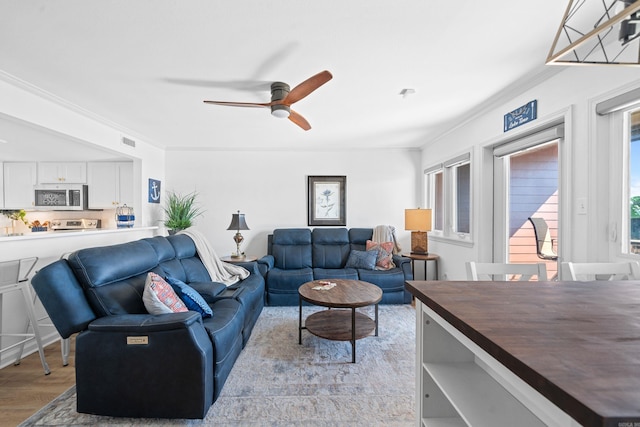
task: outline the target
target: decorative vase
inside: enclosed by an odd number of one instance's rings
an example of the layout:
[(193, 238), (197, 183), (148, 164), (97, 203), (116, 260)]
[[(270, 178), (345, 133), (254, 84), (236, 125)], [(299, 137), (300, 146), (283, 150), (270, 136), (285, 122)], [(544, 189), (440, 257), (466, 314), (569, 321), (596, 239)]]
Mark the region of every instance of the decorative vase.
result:
[(5, 232), (6, 236), (13, 236), (16, 224), (16, 222), (15, 220), (11, 220), (11, 226), (8, 226), (4, 227)]

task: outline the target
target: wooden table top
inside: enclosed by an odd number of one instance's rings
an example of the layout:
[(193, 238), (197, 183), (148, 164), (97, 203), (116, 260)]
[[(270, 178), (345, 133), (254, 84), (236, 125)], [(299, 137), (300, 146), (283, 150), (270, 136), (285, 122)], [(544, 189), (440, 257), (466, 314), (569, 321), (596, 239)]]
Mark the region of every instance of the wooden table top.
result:
[(640, 422), (640, 281), (590, 282), (498, 282), (408, 281), (408, 290), (452, 325), (561, 409), (585, 426), (619, 426), (626, 422)]
[(222, 261), (236, 264), (234, 263), (252, 262), (257, 260), (257, 256), (249, 255), (247, 255), (241, 258), (229, 256), (224, 256), (220, 258)]
[[(327, 279), (308, 282), (300, 286), (299, 293), (302, 299), (313, 304), (327, 307), (340, 308), (347, 308), (362, 307), (377, 304), (382, 298), (382, 290), (377, 286), (368, 282), (358, 280), (336, 279)], [(329, 282), (336, 283), (336, 286), (327, 290), (315, 290), (312, 288), (323, 284), (320, 282)]]
[(439, 259), (439, 255), (435, 254), (436, 253), (422, 254), (402, 253), (402, 256), (410, 258), (414, 260), (421, 260), (426, 261), (437, 260)]

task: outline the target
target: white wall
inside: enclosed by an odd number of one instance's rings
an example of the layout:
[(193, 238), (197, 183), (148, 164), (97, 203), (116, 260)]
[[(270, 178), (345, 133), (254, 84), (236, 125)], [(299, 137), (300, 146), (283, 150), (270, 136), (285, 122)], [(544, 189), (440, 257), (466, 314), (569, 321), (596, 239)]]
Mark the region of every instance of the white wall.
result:
[[(78, 107), (64, 103), (64, 101), (19, 81), (8, 82), (0, 79), (0, 113), (42, 127), (53, 130), (74, 140), (81, 141), (126, 155), (134, 160), (134, 178), (138, 184), (134, 190), (136, 220), (138, 225), (144, 226), (155, 225), (162, 216), (162, 211), (158, 205), (147, 203), (147, 187), (149, 178), (164, 180), (164, 150), (157, 148), (138, 137), (132, 137), (114, 124), (97, 117), (92, 117), (91, 113), (83, 111)], [(132, 148), (121, 143), (123, 135), (136, 140), (136, 147)], [(4, 74), (0, 77), (7, 78)]]
[(171, 151), (167, 153), (166, 182), (162, 188), (183, 193), (198, 191), (205, 213), (194, 225), (208, 237), (218, 255), (223, 256), (235, 251), (234, 232), (226, 230), (233, 214), (239, 209), (244, 215), (250, 230), (241, 233), (245, 238), (242, 248), (245, 253), (260, 256), (266, 254), (267, 236), (276, 228), (307, 227), (307, 175), (346, 175), (347, 227), (374, 227), (381, 224), (394, 225), (404, 249), (409, 249), (410, 234), (404, 231), (404, 208), (416, 207), (419, 194), (420, 152), (405, 150), (371, 150), (366, 152), (344, 151), (252, 151)]
[[(570, 67), (527, 90), (512, 94), (507, 102), (501, 102), (483, 111), (474, 118), (435, 141), (426, 141), (422, 156), (422, 168), (428, 167), (470, 149), (474, 152), (473, 193), (474, 209), (472, 224), (476, 239), (471, 248), (442, 241), (430, 241), (430, 249), (441, 256), (441, 275), (450, 280), (465, 280), (464, 262), (468, 260), (486, 260), (491, 258), (492, 242), (490, 238), (479, 240), (478, 236), (491, 236), (493, 213), (490, 204), (481, 202), (491, 198), (491, 176), (484, 173), (482, 162), (483, 147), (498, 143), (516, 133), (530, 130), (545, 122), (562, 116), (568, 120), (565, 141), (567, 149), (565, 171), (568, 181), (568, 190), (561, 201), (566, 220), (562, 225), (568, 234), (562, 243), (566, 260), (583, 261), (604, 261), (603, 257), (611, 259), (613, 255), (596, 249), (608, 245), (606, 232), (608, 219), (601, 214), (600, 206), (608, 204), (610, 200), (601, 200), (608, 192), (608, 185), (609, 165), (606, 159), (600, 159), (594, 153), (604, 151), (600, 147), (608, 142), (597, 137), (595, 103), (627, 89), (640, 86), (637, 69), (624, 67)], [(534, 99), (538, 99), (538, 120), (505, 133), (503, 133), (503, 115)], [(588, 198), (588, 215), (577, 215), (573, 208), (577, 198)]]

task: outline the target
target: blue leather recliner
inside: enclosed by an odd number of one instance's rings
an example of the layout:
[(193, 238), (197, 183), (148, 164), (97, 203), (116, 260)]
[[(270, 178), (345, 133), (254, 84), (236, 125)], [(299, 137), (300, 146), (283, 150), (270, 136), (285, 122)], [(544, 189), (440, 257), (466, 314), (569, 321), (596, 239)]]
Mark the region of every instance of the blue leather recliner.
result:
[[(193, 241), (186, 234), (166, 237), (155, 237), (122, 244), (80, 250), (69, 256), (68, 260), (59, 260), (41, 269), (32, 280), (32, 284), (60, 335), (66, 339), (77, 332), (75, 361), (78, 412), (122, 417), (204, 418), (209, 408), (217, 398), (237, 358), (247, 341), (264, 305), (265, 283), (255, 262), (242, 264), (252, 273), (248, 278), (230, 287), (212, 281), (196, 251)], [(146, 276), (150, 272), (179, 279), (196, 289), (212, 308), (213, 316), (206, 319), (194, 311), (157, 315), (147, 314), (142, 298)]]
[(411, 302), (411, 294), (405, 290), (405, 281), (413, 279), (410, 258), (394, 255), (393, 260), (396, 267), (389, 270), (372, 270), (346, 267), (351, 250), (365, 251), (367, 240), (372, 240), (373, 228), (316, 228), (312, 230), (305, 228), (275, 229), (273, 234), (268, 236), (268, 254), (257, 261), (266, 267), (267, 304), (277, 306), (299, 304), (298, 288), (307, 281), (326, 279), (350, 279), (367, 281), (380, 287), (383, 291), (382, 304), (405, 304)]

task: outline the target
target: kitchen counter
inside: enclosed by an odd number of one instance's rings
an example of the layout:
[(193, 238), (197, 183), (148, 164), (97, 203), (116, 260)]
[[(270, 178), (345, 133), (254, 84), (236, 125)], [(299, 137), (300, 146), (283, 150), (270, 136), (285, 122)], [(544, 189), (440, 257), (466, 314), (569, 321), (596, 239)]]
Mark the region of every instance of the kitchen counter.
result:
[(0, 236), (0, 261), (24, 258), (34, 256), (40, 257), (35, 269), (37, 269), (57, 259), (62, 255), (82, 248), (122, 243), (147, 237), (152, 237), (159, 233), (159, 226), (148, 226), (146, 227), (120, 228), (104, 228), (98, 229), (36, 232), (27, 232), (22, 235), (14, 236)]
[[(590, 282), (464, 282), (408, 281), (408, 290), (420, 300), (419, 307), (445, 331), (448, 336), (463, 344), (475, 354), (475, 360), (490, 360), (498, 366), (489, 376), (506, 378), (511, 375), (524, 382), (521, 394), (510, 392), (525, 406), (535, 412), (527, 402), (526, 395), (539, 393), (552, 406), (562, 411), (549, 418), (555, 421), (563, 413), (585, 426), (640, 426), (640, 314), (640, 281)], [(436, 371), (450, 365), (444, 363), (424, 364), (424, 369)], [(418, 349), (425, 348), (436, 345), (433, 339)], [(552, 425), (573, 425), (558, 422)], [(425, 331), (428, 326), (418, 324)], [(448, 354), (442, 360), (451, 360)]]
[(62, 230), (38, 232), (26, 232), (20, 235), (6, 236), (8, 235), (0, 235), (0, 243), (11, 241), (22, 241), (28, 239), (44, 239), (65, 237), (69, 237), (72, 235), (77, 235), (82, 236), (109, 233), (119, 233), (134, 232), (148, 230), (156, 230), (160, 227), (154, 226), (150, 227), (117, 228), (103, 228), (79, 230)]

